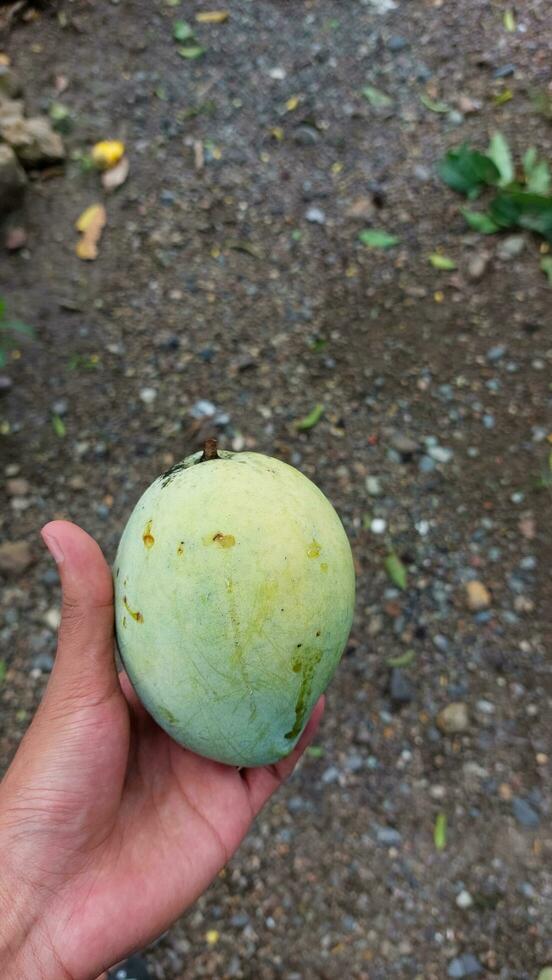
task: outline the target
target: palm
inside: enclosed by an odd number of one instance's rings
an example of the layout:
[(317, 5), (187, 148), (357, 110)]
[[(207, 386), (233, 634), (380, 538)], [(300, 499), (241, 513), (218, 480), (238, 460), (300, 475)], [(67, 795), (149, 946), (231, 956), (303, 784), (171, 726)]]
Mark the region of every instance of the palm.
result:
[[(200, 757), (178, 746), (141, 707), (124, 674), (118, 679), (113, 667), (111, 587), (109, 572), (97, 549), (94, 581), (87, 580), (88, 594), (95, 595), (94, 613), (103, 617), (102, 640), (98, 636), (83, 649), (75, 672), (75, 659), (64, 651), (71, 630), (62, 628), (52, 683), (4, 788), (18, 799), (17, 814), (25, 813), (29, 860), (49, 870), (40, 887), (49, 898), (42, 925), (61, 966), (72, 979), (93, 976), (160, 933), (198, 897), (236, 849), (260, 808), (292, 769), (315, 728), (322, 710), (321, 704), (295, 752), (277, 765), (241, 771)], [(41, 757), (32, 759), (32, 734), (42, 746)], [(94, 566), (88, 553), (88, 576)]]

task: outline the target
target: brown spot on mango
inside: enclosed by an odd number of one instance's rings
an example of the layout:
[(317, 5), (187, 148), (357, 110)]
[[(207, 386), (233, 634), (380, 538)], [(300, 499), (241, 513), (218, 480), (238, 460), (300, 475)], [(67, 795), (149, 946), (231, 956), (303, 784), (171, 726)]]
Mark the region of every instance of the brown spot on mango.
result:
[(177, 555), (181, 558), (184, 554), (185, 550), (185, 546), (183, 541), (180, 541), (180, 542), (177, 548)]
[(307, 555), (309, 559), (314, 559), (319, 557), (322, 549), (320, 544), (314, 539), (310, 544), (307, 551)]
[(230, 534), (224, 534), (221, 532), (217, 532), (212, 539), (219, 547), (226, 549), (233, 547), (236, 544), (236, 540), (234, 536)]
[(127, 597), (124, 595), (123, 603), (127, 611), (134, 620), (139, 623), (143, 623), (144, 619), (143, 615), (140, 611), (136, 611), (132, 610), (128, 603)]
[(153, 536), (151, 532), (152, 524), (152, 518), (146, 524), (142, 537), (143, 542), (145, 546), (148, 550), (152, 548), (155, 542), (155, 538)]

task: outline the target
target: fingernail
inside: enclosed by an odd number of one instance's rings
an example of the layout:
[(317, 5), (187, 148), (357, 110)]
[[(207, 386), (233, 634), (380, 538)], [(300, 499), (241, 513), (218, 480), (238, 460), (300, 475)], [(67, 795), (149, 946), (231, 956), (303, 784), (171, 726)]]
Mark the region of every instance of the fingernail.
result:
[(46, 546), (57, 564), (61, 564), (64, 560), (63, 552), (56, 538), (51, 533), (42, 531), (41, 535)]

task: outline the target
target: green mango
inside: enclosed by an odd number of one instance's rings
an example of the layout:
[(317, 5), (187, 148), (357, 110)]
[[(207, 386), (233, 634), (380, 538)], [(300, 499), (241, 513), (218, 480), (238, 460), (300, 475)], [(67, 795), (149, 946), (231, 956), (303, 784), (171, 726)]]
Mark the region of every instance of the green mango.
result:
[(126, 671), (142, 703), (158, 723), (179, 743), (206, 757), (241, 767), (274, 763), (290, 753), (300, 737), (315, 704), (336, 670), (350, 631), (354, 605), (355, 581), (351, 549), (340, 519), (323, 493), (299, 471), (277, 459), (250, 452), (194, 453), (153, 482), (137, 503), (121, 538), (114, 567), (117, 642)]

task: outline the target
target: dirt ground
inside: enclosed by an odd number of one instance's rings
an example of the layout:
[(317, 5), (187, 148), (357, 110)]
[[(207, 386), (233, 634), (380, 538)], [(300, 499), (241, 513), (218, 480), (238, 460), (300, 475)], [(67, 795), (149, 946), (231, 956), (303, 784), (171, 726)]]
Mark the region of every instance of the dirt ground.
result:
[[(159, 980), (236, 977), (248, 980), (425, 980), (477, 976), (532, 980), (552, 961), (551, 602), (551, 486), (546, 486), (552, 415), (551, 287), (539, 267), (539, 242), (533, 235), (484, 237), (467, 229), (457, 197), (435, 174), (444, 150), (465, 141), (483, 149), (496, 128), (506, 135), (519, 159), (530, 144), (551, 158), (552, 126), (536, 109), (530, 93), (551, 84), (552, 29), (548, 0), (518, 3), (514, 31), (506, 29), (500, 0), (231, 0), (226, 24), (194, 24), (195, 13), (224, 5), (160, 0), (67, 0), (13, 26), (3, 45), (23, 81), (28, 110), (46, 114), (57, 101), (71, 112), (67, 166), (35, 174), (13, 226), (25, 227), (27, 246), (1, 259), (0, 290), (11, 312), (34, 326), (38, 336), (7, 364), (13, 388), (1, 396), (2, 540), (29, 541), (35, 561), (24, 573), (5, 575), (0, 635), (7, 672), (0, 689), (0, 754), (6, 766), (43, 692), (54, 649), (58, 583), (38, 540), (39, 527), (54, 516), (72, 518), (94, 534), (111, 560), (126, 518), (147, 483), (216, 429), (223, 448), (252, 448), (287, 459), (315, 479), (335, 504), (350, 536), (358, 570), (358, 602), (351, 642), (329, 692), (328, 709), (316, 746), (208, 893), (146, 956)], [(124, 139), (132, 168), (125, 185), (109, 196), (81, 159), (97, 139)], [(86, 206), (103, 200), (109, 217), (95, 263), (84, 263), (75, 255), (75, 221)], [(205, 55), (194, 60), (180, 57), (172, 34), (177, 19), (191, 22)], [(383, 228), (401, 239), (395, 248), (380, 252), (361, 245), (357, 233), (367, 227)], [(408, 571), (407, 589), (401, 590), (387, 576), (383, 561), (392, 548)], [(460, 732), (446, 734), (440, 710), (461, 702)], [(318, 425), (303, 433), (293, 425), (319, 403), (326, 409)], [(489, 590), (482, 609), (468, 609), (466, 582)], [(458, 269), (440, 272), (427, 261), (440, 248)], [(439, 813), (447, 818), (446, 847), (435, 848), (434, 829)], [(360, 93), (370, 84), (392, 101), (376, 108)], [(15, 494), (7, 481), (16, 477), (29, 483)], [(433, 112), (420, 96), (449, 107)]]

